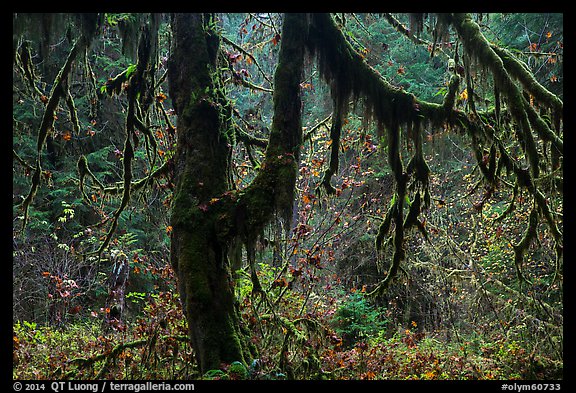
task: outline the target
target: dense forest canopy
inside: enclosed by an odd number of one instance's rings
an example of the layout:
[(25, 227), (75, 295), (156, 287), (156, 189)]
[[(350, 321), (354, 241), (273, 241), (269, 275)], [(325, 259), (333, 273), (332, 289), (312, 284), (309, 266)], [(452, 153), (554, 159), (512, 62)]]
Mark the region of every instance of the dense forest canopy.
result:
[(563, 366), (563, 14), (286, 13), (161, 14), (157, 13), (13, 14), (13, 19), (13, 296), (14, 376), (18, 378), (239, 379), (559, 379)]

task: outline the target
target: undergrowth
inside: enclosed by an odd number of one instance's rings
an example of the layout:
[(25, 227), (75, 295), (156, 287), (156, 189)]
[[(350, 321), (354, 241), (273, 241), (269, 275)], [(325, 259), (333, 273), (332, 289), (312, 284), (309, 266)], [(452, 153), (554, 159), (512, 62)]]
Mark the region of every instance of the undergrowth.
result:
[[(252, 326), (252, 341), (262, 354), (247, 366), (235, 361), (203, 375), (198, 374), (182, 317), (178, 296), (168, 292), (148, 297), (143, 315), (133, 321), (111, 327), (103, 327), (101, 319), (94, 317), (79, 319), (67, 325), (65, 329), (18, 321), (13, 327), (13, 378), (37, 380), (48, 379), (124, 379), (141, 380), (146, 379), (169, 380), (196, 379), (315, 379), (338, 380), (360, 379), (371, 380), (403, 380), (424, 379), (428, 380), (541, 379), (562, 379), (562, 364), (546, 356), (529, 353), (520, 341), (512, 341), (501, 335), (459, 335), (459, 340), (448, 341), (438, 332), (429, 333), (421, 330), (414, 321), (408, 329), (397, 329), (390, 333), (391, 327), (383, 324), (359, 295), (350, 296), (347, 302), (341, 302), (331, 317), (321, 316), (316, 321), (323, 329), (306, 329), (293, 318), (292, 327), (302, 335), (292, 340), (292, 345), (285, 345), (289, 338), (298, 333), (287, 328), (271, 329), (262, 337), (263, 330)], [(350, 315), (351, 308), (365, 311), (349, 319), (346, 328), (343, 315)], [(342, 339), (351, 332), (358, 333), (353, 341)], [(289, 325), (288, 316), (284, 316), (283, 323)], [(309, 314), (310, 321), (315, 315)]]

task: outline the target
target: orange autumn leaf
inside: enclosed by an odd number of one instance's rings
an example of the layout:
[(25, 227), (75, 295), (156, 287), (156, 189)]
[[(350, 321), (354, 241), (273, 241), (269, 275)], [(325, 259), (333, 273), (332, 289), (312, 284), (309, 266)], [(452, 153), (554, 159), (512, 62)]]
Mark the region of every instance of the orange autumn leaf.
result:
[(368, 379), (369, 380), (373, 379), (377, 376), (376, 375), (373, 371), (368, 371), (363, 375), (364, 379)]

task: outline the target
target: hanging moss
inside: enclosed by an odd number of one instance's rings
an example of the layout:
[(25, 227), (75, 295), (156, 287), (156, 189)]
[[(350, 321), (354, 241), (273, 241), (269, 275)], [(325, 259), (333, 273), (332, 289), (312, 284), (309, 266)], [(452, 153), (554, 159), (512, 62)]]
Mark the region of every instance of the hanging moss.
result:
[(341, 102), (356, 101), (359, 97), (363, 97), (368, 115), (372, 116), (381, 126), (389, 126), (394, 122), (405, 124), (417, 116), (414, 96), (390, 84), (383, 79), (378, 72), (368, 65), (360, 55), (354, 51), (331, 18), (329, 14), (313, 14), (308, 43), (308, 50), (316, 56), (320, 74), (332, 87), (332, 92)]
[(451, 19), (452, 23), (462, 40), (464, 45), (464, 49), (482, 65), (491, 70), (494, 77), (494, 83), (502, 94), (507, 98), (510, 112), (518, 124), (518, 135), (521, 139), (520, 143), (526, 153), (530, 166), (532, 176), (536, 178), (539, 174), (539, 157), (535, 142), (531, 132), (532, 128), (526, 112), (525, 102), (519, 90), (510, 77), (501, 58), (496, 53), (490, 44), (482, 34), (479, 27), (472, 19), (471, 15), (467, 14), (453, 14)]
[(57, 107), (61, 99), (64, 98), (67, 90), (66, 86), (68, 77), (73, 64), (78, 54), (87, 47), (88, 43), (85, 39), (80, 38), (76, 41), (71, 49), (65, 62), (58, 74), (56, 78), (46, 105), (38, 132), (37, 143), (37, 154), (35, 170), (32, 179), (31, 187), (28, 194), (20, 205), (24, 212), (24, 217), (22, 225), (22, 230), (26, 227), (28, 215), (28, 209), (36, 194), (40, 183), (40, 174), (42, 170), (41, 161), (41, 153), (45, 145), (48, 134), (52, 131)]
[(337, 95), (337, 97), (334, 101), (334, 109), (332, 119), (332, 124), (330, 128), (330, 138), (331, 142), (330, 149), (330, 156), (329, 165), (324, 174), (320, 184), (324, 189), (328, 195), (336, 195), (336, 188), (331, 183), (332, 176), (337, 173), (339, 165), (339, 158), (340, 142), (341, 130), (344, 118), (346, 114), (346, 103), (340, 101), (339, 98), (342, 98)]
[(499, 47), (496, 45), (491, 45), (492, 50), (496, 52), (503, 62), (504, 66), (511, 76), (517, 79), (528, 92), (533, 95), (536, 101), (551, 109), (556, 113), (562, 115), (563, 107), (563, 102), (555, 95), (541, 85), (536, 79), (526, 64), (517, 59), (511, 52), (504, 48)]
[[(534, 108), (530, 105), (526, 99), (524, 99), (524, 105), (527, 110), (527, 114), (530, 122), (533, 126), (538, 135), (543, 141), (550, 142), (555, 150), (561, 154), (562, 154), (563, 150), (563, 141), (557, 133), (553, 132), (549, 125), (545, 122), (542, 116), (538, 114)], [(557, 130), (560, 128), (557, 126)]]
[[(470, 127), (470, 121), (464, 113), (454, 110), (454, 104), (460, 80), (457, 74), (451, 80), (448, 93), (443, 104), (436, 104), (419, 101), (416, 97), (390, 84), (375, 70), (350, 46), (328, 14), (313, 14), (308, 43), (308, 49), (316, 58), (321, 76), (329, 83), (335, 102), (345, 102), (363, 100), (366, 113), (365, 117), (374, 121), (378, 129), (387, 131), (388, 163), (394, 176), (396, 186), (395, 199), (385, 216), (375, 240), (376, 247), (379, 252), (385, 243), (392, 242), (394, 248), (392, 262), (385, 280), (373, 293), (381, 294), (398, 272), (400, 262), (404, 257), (403, 243), (405, 226), (416, 227), (426, 236), (424, 228), (417, 218), (423, 208), (428, 207), (430, 202), (430, 193), (428, 187), (430, 170), (423, 156), (422, 149), (422, 125), (427, 124), (439, 128), (448, 124), (465, 129)], [(401, 129), (406, 129), (407, 141), (411, 140), (415, 147), (415, 152), (405, 168), (400, 153), (402, 138)], [(407, 215), (408, 220), (404, 221), (403, 206), (409, 179), (411, 192), (417, 192), (411, 209)], [(333, 168), (329, 168), (325, 174), (330, 175)], [(394, 233), (389, 233), (394, 223)]]
[(411, 136), (414, 146), (414, 153), (407, 165), (406, 170), (407, 174), (413, 177), (413, 181), (408, 185), (409, 190), (423, 193), (423, 208), (425, 209), (429, 207), (430, 202), (429, 181), (430, 169), (424, 157), (422, 143), (423, 143), (422, 128), (419, 121), (416, 121), (410, 128), (409, 136)]
[(409, 16), (410, 34), (416, 36), (421, 35), (419, 34), (423, 31), (424, 21), (426, 19), (427, 15), (426, 13), (410, 13)]
[[(544, 197), (535, 186), (534, 179), (538, 179), (541, 168), (541, 161), (533, 131), (545, 142), (550, 142), (555, 156), (553, 166), (559, 167), (563, 144), (559, 135), (561, 117), (556, 113), (560, 103), (527, 78), (524, 71), (517, 69), (518, 64), (502, 58), (480, 32), (479, 27), (468, 14), (442, 14), (437, 17), (435, 40), (446, 34), (450, 25), (454, 26), (463, 44), (467, 86), (470, 98), (468, 104), (472, 113), (469, 115), (453, 108), (460, 80), (457, 74), (452, 77), (443, 104), (436, 104), (419, 101), (414, 96), (394, 87), (387, 82), (358, 55), (348, 43), (328, 14), (314, 14), (312, 20), (308, 44), (309, 51), (316, 56), (320, 73), (331, 87), (333, 96), (345, 101), (362, 99), (366, 110), (366, 118), (374, 120), (380, 130), (387, 130), (388, 162), (394, 175), (397, 191), (380, 227), (375, 242), (378, 251), (391, 241), (395, 250), (386, 279), (372, 292), (379, 295), (389, 284), (398, 270), (400, 261), (403, 257), (403, 238), (405, 229), (416, 227), (426, 237), (423, 227), (417, 217), (422, 206), (428, 206), (430, 198), (428, 183), (429, 169), (421, 153), (421, 123), (436, 128), (448, 127), (458, 130), (465, 130), (470, 137), (478, 165), (488, 185), (483, 200), (489, 198), (499, 184), (498, 178), (503, 169), (516, 175), (518, 185), (528, 189), (534, 196), (539, 209), (545, 218), (556, 241), (560, 243), (561, 235), (554, 223)], [(494, 112), (477, 113), (474, 102), (473, 82), (470, 76), (470, 65), (471, 59), (493, 74), (496, 103)], [(498, 130), (510, 123), (506, 116), (511, 116), (519, 144), (525, 153), (529, 166), (527, 171), (514, 161), (490, 124), (495, 124)], [(532, 91), (555, 108), (552, 115), (555, 133), (530, 105), (514, 82), (511, 77), (521, 79), (526, 89)], [(416, 150), (405, 169), (400, 156), (401, 128), (407, 129), (407, 138), (413, 140)], [(409, 190), (415, 193), (405, 221), (402, 212), (407, 183), (410, 179)], [(502, 109), (501, 103), (506, 103), (506, 109)]]

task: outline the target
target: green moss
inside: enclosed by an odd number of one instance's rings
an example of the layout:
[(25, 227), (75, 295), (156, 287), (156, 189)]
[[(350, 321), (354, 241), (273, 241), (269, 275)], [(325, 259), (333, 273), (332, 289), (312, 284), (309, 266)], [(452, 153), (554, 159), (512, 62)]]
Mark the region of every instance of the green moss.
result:
[(537, 178), (539, 174), (539, 158), (535, 142), (531, 132), (532, 128), (526, 111), (525, 102), (519, 90), (510, 77), (504, 65), (502, 58), (496, 54), (490, 44), (482, 34), (478, 25), (473, 20), (471, 14), (453, 14), (452, 22), (463, 42), (465, 50), (481, 64), (492, 71), (495, 85), (501, 93), (507, 98), (510, 112), (518, 124), (518, 135), (520, 138), (521, 145), (525, 151), (530, 165), (531, 172), (533, 177)]
[(496, 45), (491, 45), (491, 47), (499, 56), (508, 72), (520, 82), (524, 88), (534, 96), (537, 101), (552, 109), (556, 113), (561, 114), (563, 109), (563, 102), (555, 95), (541, 85), (530, 71), (526, 65), (515, 57), (511, 52), (504, 48), (501, 48)]
[(444, 111), (446, 112), (447, 116), (453, 108), (455, 102), (456, 96), (460, 82), (460, 78), (457, 74), (453, 74), (449, 82), (448, 88), (448, 92), (444, 98), (443, 105)]

